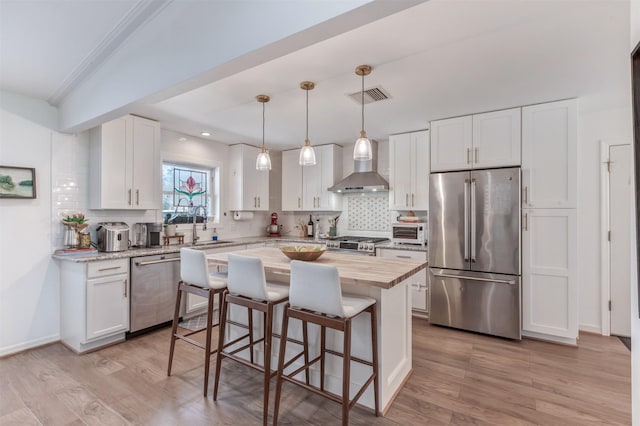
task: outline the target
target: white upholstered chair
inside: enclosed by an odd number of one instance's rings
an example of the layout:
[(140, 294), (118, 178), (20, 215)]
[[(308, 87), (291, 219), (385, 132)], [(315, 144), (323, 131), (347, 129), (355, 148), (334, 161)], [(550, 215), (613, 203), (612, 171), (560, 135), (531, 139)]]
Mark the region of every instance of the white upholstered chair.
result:
[[(349, 425), (349, 410), (372, 382), (373, 384), (376, 417), (380, 415), (379, 402), (377, 330), (376, 300), (368, 297), (358, 296), (350, 296), (342, 294), (337, 267), (293, 260), (291, 264), (290, 290), (289, 301), (286, 306), (283, 321), (279, 355), (273, 424), (277, 424), (283, 380), (290, 382), (342, 404), (342, 425)], [(320, 326), (320, 354), (312, 360), (308, 360), (308, 348), (304, 368), (307, 372), (313, 364), (320, 362), (320, 387), (311, 386), (295, 378), (300, 369), (286, 375), (284, 369), (304, 353), (300, 353), (285, 363), (288, 322), (290, 318), (296, 318), (306, 323), (316, 324)], [(351, 356), (351, 319), (364, 312), (368, 312), (371, 318), (372, 348), (372, 361), (365, 360)], [(343, 378), (341, 398), (325, 390), (324, 376), (325, 366), (325, 357), (327, 353), (343, 357)], [(349, 400), (350, 374), (351, 361), (358, 362), (372, 367), (372, 373), (357, 392), (353, 400)], [(326, 348), (326, 327), (343, 332), (343, 354)]]
[[(216, 353), (216, 350), (211, 351), (213, 328), (220, 323), (220, 316), (215, 324), (213, 319), (215, 295), (218, 295), (219, 315), (222, 302), (222, 296), (227, 284), (226, 274), (210, 273), (204, 251), (184, 247), (180, 251), (180, 279), (178, 286), (172, 329), (167, 374), (171, 376), (172, 365), (176, 340), (182, 340), (205, 350), (204, 383), (204, 396), (207, 397), (211, 353)], [(180, 313), (181, 298), (183, 293), (188, 293), (204, 297), (208, 299), (206, 322), (204, 327), (181, 334), (177, 332)], [(203, 331), (206, 333), (205, 344), (193, 340), (190, 336)]]
[[(228, 358), (255, 369), (264, 372), (263, 423), (267, 425), (270, 379), (275, 376), (276, 371), (271, 369), (271, 350), (274, 307), (288, 300), (289, 292), (288, 286), (271, 283), (266, 281), (264, 268), (262, 262), (259, 258), (228, 254), (228, 289), (224, 292), (219, 336), (213, 399), (217, 400), (222, 358)], [(248, 324), (243, 324), (228, 318), (229, 305), (236, 305), (246, 307), (248, 311)], [(262, 337), (255, 339), (253, 333), (253, 309), (263, 313), (264, 333)], [(234, 339), (229, 342), (225, 342), (227, 324), (231, 324), (249, 329), (247, 334)], [(264, 362), (262, 366), (254, 362), (254, 346), (263, 343)], [(239, 356), (238, 351), (249, 349), (249, 359)], [(239, 350), (237, 345), (248, 338), (248, 344), (241, 345)]]

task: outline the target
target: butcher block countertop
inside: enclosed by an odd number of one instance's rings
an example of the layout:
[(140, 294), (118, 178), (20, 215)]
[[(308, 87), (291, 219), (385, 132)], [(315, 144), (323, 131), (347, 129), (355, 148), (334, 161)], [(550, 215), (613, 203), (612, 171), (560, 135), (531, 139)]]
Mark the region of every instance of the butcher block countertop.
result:
[[(427, 268), (427, 262), (413, 259), (397, 259), (354, 255), (327, 251), (313, 263), (336, 266), (342, 283), (377, 287), (385, 289), (390, 289), (421, 270)], [(246, 256), (258, 257), (262, 260), (265, 271), (280, 274), (290, 274), (290, 260), (277, 248), (257, 248), (235, 251), (230, 253)], [(207, 254), (208, 261), (215, 264), (227, 264), (227, 253)]]

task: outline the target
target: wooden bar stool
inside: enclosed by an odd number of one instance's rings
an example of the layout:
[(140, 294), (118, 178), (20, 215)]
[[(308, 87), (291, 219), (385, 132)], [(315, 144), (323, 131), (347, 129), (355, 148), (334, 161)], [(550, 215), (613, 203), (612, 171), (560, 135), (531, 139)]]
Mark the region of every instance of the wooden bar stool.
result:
[[(263, 423), (267, 425), (270, 379), (275, 376), (276, 371), (271, 369), (271, 354), (273, 314), (275, 306), (288, 300), (289, 290), (288, 286), (266, 282), (264, 268), (262, 262), (259, 258), (228, 254), (228, 287), (224, 293), (220, 324), (213, 399), (217, 400), (218, 389), (222, 358), (227, 358), (263, 372), (264, 376), (264, 392)], [(230, 304), (242, 306), (248, 308), (248, 326), (227, 318)], [(252, 315), (253, 309), (263, 313), (264, 329), (264, 335), (260, 338), (254, 340)], [(225, 343), (226, 330), (228, 323), (248, 329), (248, 333)], [(256, 363), (253, 354), (254, 346), (263, 343), (264, 357), (263, 367)], [(248, 349), (250, 353), (248, 360), (239, 356), (237, 353)], [(247, 339), (248, 343), (237, 346)]]
[[(211, 351), (211, 346), (213, 327), (219, 325), (220, 317), (217, 322), (213, 324), (214, 300), (218, 294), (219, 316), (222, 303), (222, 296), (227, 284), (226, 275), (210, 273), (204, 251), (187, 248), (180, 248), (180, 263), (181, 280), (178, 285), (177, 295), (173, 321), (167, 375), (171, 375), (172, 364), (176, 340), (179, 339), (205, 350), (204, 385), (204, 394), (206, 398), (208, 391), (208, 384), (211, 354), (216, 352), (216, 350)], [(177, 333), (180, 311), (181, 297), (183, 292), (208, 298), (208, 305), (206, 317), (206, 323), (204, 327), (181, 334)], [(202, 332), (206, 332), (205, 346), (189, 337), (194, 334)]]
[[(273, 425), (277, 425), (282, 385), (283, 381), (294, 383), (308, 390), (342, 404), (342, 425), (349, 425), (349, 411), (372, 382), (374, 387), (375, 416), (381, 416), (379, 405), (378, 362), (376, 300), (368, 297), (343, 295), (337, 270), (335, 266), (315, 264), (293, 260), (291, 265), (290, 298), (285, 308), (279, 354)], [(288, 374), (284, 374), (284, 369), (295, 359), (301, 358), (301, 353), (285, 364), (288, 324), (289, 318), (296, 318), (304, 322), (314, 323), (321, 327), (320, 338), (320, 354), (310, 361), (306, 361), (305, 365)], [(371, 319), (372, 345), (372, 362), (351, 356), (351, 336), (352, 318), (363, 312), (369, 312)], [(343, 370), (342, 397), (326, 390), (324, 381), (325, 369), (325, 357), (326, 353), (343, 357)], [(353, 400), (349, 400), (350, 376), (350, 366), (352, 360), (372, 367), (372, 373), (355, 395)], [(303, 371), (320, 361), (320, 387), (308, 385), (294, 377)], [(343, 354), (326, 348), (326, 327), (343, 332)]]

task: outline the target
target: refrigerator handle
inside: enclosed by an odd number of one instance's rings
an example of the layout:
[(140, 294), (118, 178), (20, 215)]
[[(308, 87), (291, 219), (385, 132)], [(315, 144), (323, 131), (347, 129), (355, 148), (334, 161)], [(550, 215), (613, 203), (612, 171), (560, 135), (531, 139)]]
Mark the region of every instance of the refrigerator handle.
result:
[(472, 178), (470, 186), (471, 186), (471, 212), (470, 216), (471, 220), (471, 228), (470, 233), (471, 237), (470, 246), (471, 258), (471, 262), (476, 262), (476, 178)]
[(434, 273), (433, 275), (437, 277), (451, 278), (467, 280), (477, 281), (506, 284), (515, 285), (515, 280), (491, 279), (479, 277), (457, 275), (441, 273)]
[(469, 179), (465, 179), (464, 184), (464, 261), (467, 262), (469, 261)]

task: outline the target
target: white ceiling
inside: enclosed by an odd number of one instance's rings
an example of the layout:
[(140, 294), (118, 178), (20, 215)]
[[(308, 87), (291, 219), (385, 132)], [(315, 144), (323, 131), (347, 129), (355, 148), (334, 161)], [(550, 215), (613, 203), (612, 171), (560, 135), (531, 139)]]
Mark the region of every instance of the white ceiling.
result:
[[(361, 80), (353, 71), (358, 64), (371, 64), (374, 72), (365, 78), (365, 88), (381, 85), (392, 99), (365, 105), (367, 135), (383, 141), (390, 134), (427, 128), (429, 120), (553, 100), (623, 90), (628, 84), (629, 3), (625, 1), (593, 0), (565, 0), (547, 1), (525, 0), (432, 0), (188, 92), (153, 104), (138, 102), (128, 111), (160, 120), (163, 127), (198, 137), (201, 131), (211, 131), (211, 139), (226, 143), (246, 142), (257, 145), (261, 142), (262, 110), (254, 96), (264, 93), (273, 98), (266, 106), (266, 145), (271, 149), (300, 147), (305, 137), (305, 92), (298, 87), (301, 80), (315, 81), (316, 89), (310, 92), (309, 132), (312, 144), (352, 142), (360, 131), (360, 105), (345, 95), (360, 90)], [(0, 88), (54, 102), (63, 97), (70, 86), (92, 70), (133, 31), (138, 23), (132, 16), (144, 15), (147, 21), (154, 19), (155, 9), (149, 11), (149, 2), (127, 1), (55, 1), (27, 2), (31, 7), (18, 7), (19, 2), (0, 0)]]

